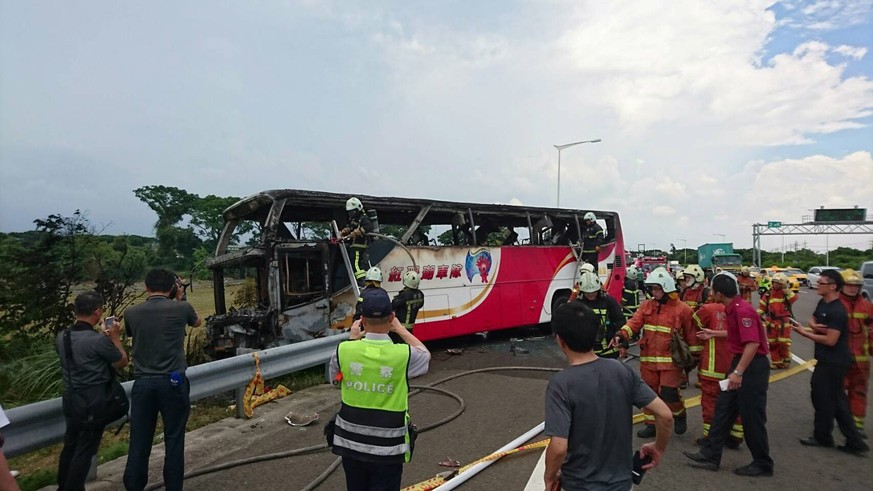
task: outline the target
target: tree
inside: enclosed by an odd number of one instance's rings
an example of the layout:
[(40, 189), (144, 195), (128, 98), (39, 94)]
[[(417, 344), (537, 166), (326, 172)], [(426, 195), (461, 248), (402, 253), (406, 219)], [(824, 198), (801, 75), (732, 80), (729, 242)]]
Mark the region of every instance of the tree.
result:
[(138, 188), (133, 191), (136, 197), (148, 205), (158, 216), (158, 220), (155, 225), (155, 230), (168, 226), (172, 226), (178, 223), (182, 220), (183, 216), (190, 213), (193, 206), (198, 197), (184, 190), (174, 187), (158, 185), (154, 186), (146, 186)]
[[(208, 250), (214, 250), (224, 226), (223, 211), (240, 200), (236, 197), (219, 197), (212, 194), (202, 198), (195, 196), (189, 213), (191, 217), (190, 222), (197, 234), (203, 241)], [(254, 227), (252, 221), (244, 221), (237, 225), (230, 242), (237, 242), (241, 236), (252, 231)]]

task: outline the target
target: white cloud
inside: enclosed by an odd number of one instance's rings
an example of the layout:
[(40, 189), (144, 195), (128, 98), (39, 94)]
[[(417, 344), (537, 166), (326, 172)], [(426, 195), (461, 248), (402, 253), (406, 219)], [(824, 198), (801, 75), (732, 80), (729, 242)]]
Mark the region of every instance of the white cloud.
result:
[(833, 51), (844, 56), (858, 60), (864, 57), (868, 49), (864, 47), (860, 47), (845, 45), (841, 45), (834, 48), (833, 47)]

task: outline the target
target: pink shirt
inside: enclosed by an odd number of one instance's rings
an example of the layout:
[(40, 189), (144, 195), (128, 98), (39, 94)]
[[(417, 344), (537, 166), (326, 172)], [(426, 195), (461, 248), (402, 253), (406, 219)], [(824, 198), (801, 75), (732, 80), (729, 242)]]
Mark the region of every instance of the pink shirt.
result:
[(750, 342), (759, 343), (757, 354), (765, 355), (769, 353), (767, 337), (760, 318), (756, 310), (738, 295), (726, 308), (728, 339), (728, 347), (730, 352), (734, 354), (742, 354), (744, 345)]

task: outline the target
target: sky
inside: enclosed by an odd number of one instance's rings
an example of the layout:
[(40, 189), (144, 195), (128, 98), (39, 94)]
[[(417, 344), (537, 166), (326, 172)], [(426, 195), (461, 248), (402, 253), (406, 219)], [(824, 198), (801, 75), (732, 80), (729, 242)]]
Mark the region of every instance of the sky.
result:
[[(285, 188), (473, 202), (556, 206), (559, 157), (554, 145), (601, 138), (561, 151), (561, 207), (619, 211), (629, 248), (695, 247), (705, 242), (733, 241), (736, 247), (752, 246), (752, 223), (798, 223), (815, 208), (873, 207), (873, 0), (749, 0), (479, 1), (361, 1), (24, 2), (0, 0), (0, 232), (32, 230), (34, 219), (81, 210), (107, 234), (152, 235), (156, 215), (131, 192), (144, 185), (175, 186), (200, 195), (246, 196), (268, 189)], [(787, 236), (785, 246), (871, 248), (872, 235)], [(761, 241), (766, 251), (782, 248), (781, 237), (766, 236)]]

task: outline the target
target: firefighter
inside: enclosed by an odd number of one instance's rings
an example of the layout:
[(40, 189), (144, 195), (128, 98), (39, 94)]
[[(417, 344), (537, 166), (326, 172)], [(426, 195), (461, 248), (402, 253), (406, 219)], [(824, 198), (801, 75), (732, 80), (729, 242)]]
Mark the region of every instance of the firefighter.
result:
[[(640, 343), (640, 370), (643, 381), (652, 388), (674, 413), (674, 433), (683, 435), (687, 430), (686, 412), (680, 388), (682, 370), (673, 363), (670, 346), (674, 330), (692, 347), (698, 344), (693, 325), (691, 308), (679, 300), (674, 280), (664, 267), (659, 267), (650, 273), (646, 280), (653, 298), (644, 302), (633, 317), (620, 329), (610, 343), (610, 347), (620, 346), (626, 349), (629, 339), (637, 333), (642, 333)], [(654, 416), (644, 409), (645, 428), (636, 434), (642, 438), (650, 438), (655, 436)]]
[(691, 264), (682, 272), (683, 280), (680, 299), (695, 311), (703, 304), (711, 301), (709, 289), (705, 284), (705, 274), (702, 268), (696, 264)]
[[(700, 383), (701, 393), (701, 404), (703, 423), (703, 437), (697, 440), (698, 445), (703, 446), (707, 445), (710, 427), (715, 413), (715, 407), (720, 391), (719, 382), (724, 379), (730, 371), (733, 357), (728, 348), (728, 342), (726, 336), (726, 321), (725, 306), (720, 303), (709, 303), (700, 307), (692, 316), (696, 326), (700, 330), (697, 334), (698, 338), (703, 341), (703, 348), (700, 355), (698, 379)], [(730, 448), (738, 448), (743, 439), (743, 428), (739, 418), (732, 426), (726, 446)], [(719, 337), (716, 332), (725, 333)]]
[(579, 275), (577, 278), (568, 301), (568, 303), (578, 298), (580, 294), (580, 280), (583, 275), (587, 272), (595, 273), (594, 266), (587, 262), (583, 262), (579, 267)]
[(773, 276), (770, 290), (761, 296), (757, 312), (761, 316), (768, 333), (768, 339), (771, 357), (771, 369), (789, 368), (791, 360), (790, 356), (791, 334), (792, 329), (790, 320), (792, 316), (791, 305), (797, 300), (797, 296), (790, 290), (788, 277), (783, 273), (777, 273)]
[(676, 283), (677, 291), (680, 297), (682, 297), (682, 293), (684, 289), (684, 276), (682, 270), (677, 270), (674, 275), (674, 279)]
[(367, 256), (367, 247), (368, 239), (366, 234), (374, 231), (370, 220), (364, 211), (364, 208), (360, 200), (356, 197), (352, 197), (347, 200), (346, 205), (348, 220), (347, 226), (341, 230), (340, 234), (342, 240), (348, 242), (351, 262), (355, 278), (360, 283), (364, 278), (367, 272), (363, 269), (368, 265)]
[(361, 318), (362, 312), (362, 303), (365, 290), (376, 288), (381, 288), (381, 283), (383, 278), (381, 269), (377, 267), (372, 267), (365, 273), (364, 280), (364, 286), (361, 290), (360, 295), (356, 302), (355, 312), (353, 318), (355, 321)]
[(870, 374), (870, 359), (873, 348), (873, 304), (859, 295), (863, 280), (859, 273), (850, 269), (840, 272), (845, 282), (840, 294), (840, 299), (846, 309), (848, 316), (849, 347), (852, 358), (852, 362), (846, 375), (844, 383), (848, 396), (849, 405), (855, 424), (862, 436), (865, 440), (864, 424), (867, 402), (867, 396)]
[(582, 295), (575, 299), (584, 303), (599, 317), (600, 327), (593, 351), (598, 357), (613, 358), (618, 358), (618, 347), (609, 346), (610, 342), (614, 337), (618, 329), (625, 324), (625, 318), (620, 305), (616, 300), (603, 291), (599, 276), (593, 272), (585, 271), (580, 276), (578, 286)]
[[(396, 295), (392, 301), (392, 307), (397, 318), (406, 329), (412, 333), (417, 315), (424, 302), (424, 295), (419, 288), (420, 284), (420, 277), (419, 273), (413, 270), (405, 271), (402, 281), (404, 288)], [(392, 339), (398, 342), (400, 338), (395, 339), (395, 335), (391, 335)]]
[(739, 277), (738, 278), (738, 282), (742, 298), (748, 302), (751, 303), (752, 292), (756, 290), (757, 286), (755, 279), (751, 277), (751, 269), (747, 266), (743, 266)]
[(582, 240), (583, 244), (582, 251), (582, 259), (595, 267), (597, 271), (599, 264), (599, 252), (604, 239), (604, 235), (602, 227), (596, 223), (596, 215), (592, 212), (588, 212), (583, 215), (584, 225), (582, 228)]
[(637, 275), (637, 271), (634, 266), (630, 266), (627, 270), (624, 285), (621, 303), (621, 306), (626, 320), (633, 316), (640, 304), (639, 295), (639, 287), (636, 279)]
[[(690, 307), (692, 311), (696, 311), (706, 302), (711, 301), (708, 287), (704, 284), (706, 280), (704, 270), (697, 264), (690, 264), (682, 273), (682, 287), (680, 295), (680, 299)], [(685, 369), (683, 373), (681, 388), (683, 389), (687, 388), (689, 374), (694, 369)], [(695, 346), (690, 346), (691, 351), (695, 358), (699, 358), (702, 348), (700, 344)], [(695, 386), (700, 386), (698, 382)]]

